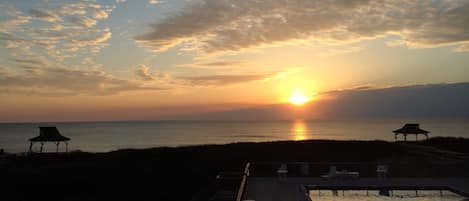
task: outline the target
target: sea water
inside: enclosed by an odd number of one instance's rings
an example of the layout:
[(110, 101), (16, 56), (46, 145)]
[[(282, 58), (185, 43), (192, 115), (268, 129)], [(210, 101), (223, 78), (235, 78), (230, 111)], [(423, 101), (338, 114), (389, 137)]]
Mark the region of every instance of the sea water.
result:
[[(164, 146), (177, 146), (207, 144), (220, 144), (238, 142), (256, 142), (286, 140), (324, 139), (345, 140), (384, 140), (391, 141), (395, 139), (392, 130), (400, 128), (405, 123), (420, 123), (421, 128), (431, 131), (430, 136), (440, 136), (469, 137), (469, 119), (447, 120), (391, 120), (326, 120), (308, 121), (302, 120), (284, 121), (154, 121), (112, 122), (68, 122), (56, 123), (52, 122), (44, 123), (0, 123), (0, 148), (13, 153), (24, 152), (28, 150), (29, 138), (39, 135), (39, 126), (56, 126), (62, 134), (72, 139), (69, 145), (69, 150), (79, 150), (93, 152), (101, 152), (127, 148), (144, 148)], [(55, 144), (48, 142), (45, 146), (45, 151), (55, 151)], [(411, 136), (407, 139), (414, 140), (416, 136)], [(425, 136), (419, 136), (420, 140)]]

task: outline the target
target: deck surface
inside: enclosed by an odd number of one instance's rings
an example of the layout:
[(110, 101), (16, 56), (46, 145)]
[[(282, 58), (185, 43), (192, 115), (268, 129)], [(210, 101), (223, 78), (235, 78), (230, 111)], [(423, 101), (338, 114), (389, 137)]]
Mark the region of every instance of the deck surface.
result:
[(396, 187), (401, 186), (424, 186), (433, 187), (445, 186), (455, 190), (467, 197), (469, 194), (469, 178), (390, 178), (386, 179), (368, 178), (363, 178), (348, 180), (326, 180), (321, 178), (295, 177), (281, 179), (274, 177), (250, 177), (248, 179), (245, 194), (245, 200), (266, 201), (304, 201), (305, 198), (300, 189), (301, 186), (314, 185), (324, 185), (337, 187), (344, 186), (382, 186), (380, 187), (392, 186)]

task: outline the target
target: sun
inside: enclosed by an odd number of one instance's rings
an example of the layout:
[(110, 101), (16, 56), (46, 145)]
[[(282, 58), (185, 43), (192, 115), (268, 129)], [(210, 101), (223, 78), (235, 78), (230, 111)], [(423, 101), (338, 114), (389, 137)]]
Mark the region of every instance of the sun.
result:
[(289, 102), (290, 102), (295, 105), (300, 106), (306, 103), (306, 101), (307, 103), (309, 99), (308, 97), (304, 95), (305, 94), (299, 91), (295, 91), (297, 92), (294, 92), (292, 96), (289, 98)]

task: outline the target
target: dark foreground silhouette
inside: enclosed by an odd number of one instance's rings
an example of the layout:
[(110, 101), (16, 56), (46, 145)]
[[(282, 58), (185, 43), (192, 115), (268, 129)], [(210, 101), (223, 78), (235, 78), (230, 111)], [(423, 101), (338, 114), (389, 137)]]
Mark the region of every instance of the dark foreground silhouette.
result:
[[(385, 163), (390, 165), (389, 177), (469, 177), (469, 139), (455, 138), (432, 138), (428, 140), (411, 143), (401, 143), (378, 141), (334, 141), (322, 140), (291, 142), (239, 143), (223, 145), (208, 145), (171, 148), (157, 148), (138, 150), (121, 150), (105, 153), (93, 153), (75, 152), (63, 154), (35, 154), (28, 156), (18, 156), (3, 154), (0, 160), (1, 200), (78, 200), (82, 201), (93, 200), (207, 200), (217, 187), (216, 176), (222, 171), (242, 171), (246, 162), (288, 162), (301, 161), (330, 163), (345, 162), (358, 162), (366, 165)], [(258, 175), (268, 175), (270, 170), (259, 168)], [(361, 177), (373, 177), (373, 173), (360, 173)], [(329, 168), (325, 166), (316, 172), (323, 173)]]

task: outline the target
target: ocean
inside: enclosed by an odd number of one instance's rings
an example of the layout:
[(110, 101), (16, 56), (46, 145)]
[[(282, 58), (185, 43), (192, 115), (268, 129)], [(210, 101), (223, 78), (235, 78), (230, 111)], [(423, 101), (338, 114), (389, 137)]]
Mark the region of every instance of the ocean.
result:
[[(391, 120), (386, 120), (340, 120), (328, 121), (324, 120), (310, 121), (299, 120), (291, 121), (228, 121), (224, 122), (216, 121), (142, 121), (120, 122), (92, 122), (32, 123), (0, 123), (0, 148), (7, 152), (14, 153), (27, 152), (29, 144), (28, 139), (35, 136), (39, 135), (39, 126), (56, 126), (62, 134), (72, 139), (69, 144), (69, 150), (78, 150), (90, 152), (103, 152), (127, 148), (143, 148), (167, 146), (172, 147), (189, 145), (212, 144), (221, 144), (237, 142), (257, 142), (285, 140), (327, 139), (340, 140), (379, 140), (394, 141), (392, 130), (402, 127), (405, 122), (420, 123), (421, 128), (431, 131), (430, 137), (439, 136), (469, 137), (469, 119), (447, 120)], [(45, 143), (45, 151), (55, 151), (55, 143)], [(407, 139), (415, 140), (415, 136), (411, 136)], [(36, 144), (35, 151), (40, 147)], [(420, 140), (425, 136), (419, 136)]]

